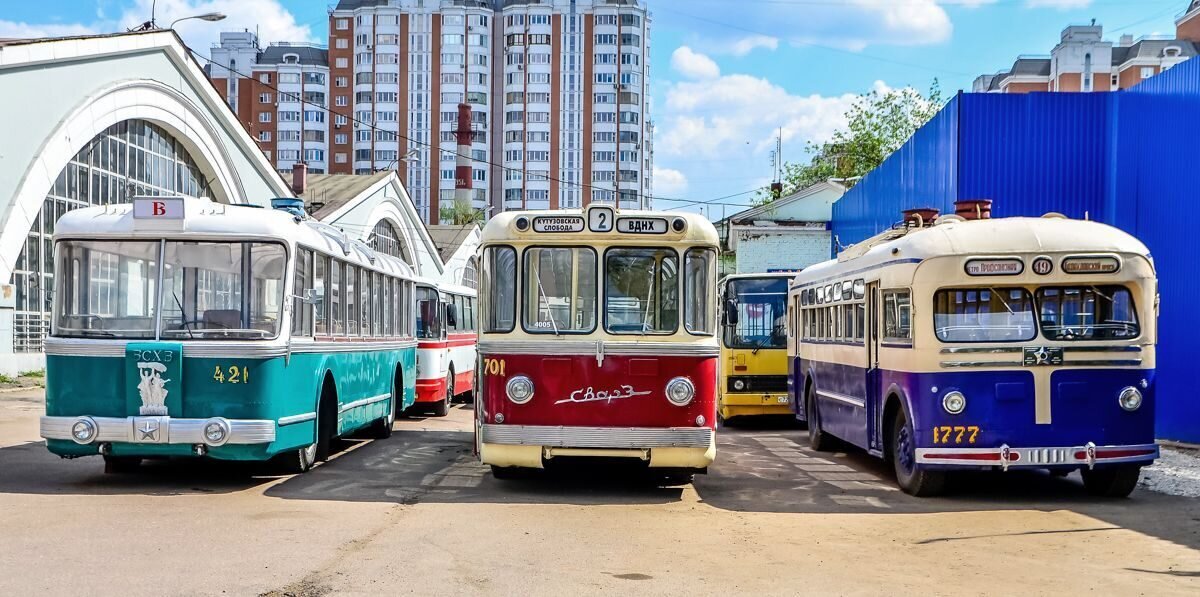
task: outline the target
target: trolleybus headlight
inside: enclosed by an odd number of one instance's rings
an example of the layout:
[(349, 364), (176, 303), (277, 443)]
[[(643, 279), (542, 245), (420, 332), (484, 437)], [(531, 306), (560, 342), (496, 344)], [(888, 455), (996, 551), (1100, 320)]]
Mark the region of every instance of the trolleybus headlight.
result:
[(1132, 412), (1140, 408), (1143, 401), (1143, 394), (1136, 388), (1131, 386), (1123, 389), (1119, 395), (1119, 404), (1124, 410)]
[(203, 428), (203, 435), (205, 443), (211, 446), (220, 446), (228, 441), (231, 430), (229, 423), (223, 419), (215, 418), (207, 421)]
[(745, 389), (746, 385), (745, 381), (741, 379), (735, 379), (732, 383), (733, 389), (736, 391), (741, 391)]
[(686, 406), (691, 402), (695, 395), (695, 388), (693, 383), (685, 377), (676, 377), (666, 384), (666, 395), (668, 400), (673, 404), (680, 406)]
[(97, 438), (98, 431), (98, 427), (95, 421), (89, 417), (80, 417), (72, 426), (71, 431), (72, 439), (79, 444), (88, 444)]
[(516, 404), (524, 404), (528, 402), (532, 399), (534, 392), (534, 384), (527, 376), (518, 375), (510, 379), (506, 385), (506, 392), (510, 401)]
[(955, 415), (960, 414), (965, 410), (966, 402), (965, 396), (961, 392), (955, 391), (947, 392), (943, 397), (942, 404), (944, 409), (947, 413)]

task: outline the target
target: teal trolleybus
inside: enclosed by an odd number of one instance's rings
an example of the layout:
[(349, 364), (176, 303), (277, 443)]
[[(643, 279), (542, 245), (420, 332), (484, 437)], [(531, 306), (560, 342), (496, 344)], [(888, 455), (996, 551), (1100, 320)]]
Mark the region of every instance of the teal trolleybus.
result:
[(49, 451), (68, 458), (101, 454), (110, 473), (129, 469), (147, 458), (194, 457), (249, 461), (273, 460), (284, 470), (301, 473), (328, 456), (333, 438), (363, 430), (378, 438), (390, 435), (395, 415), (415, 401), (414, 271), (407, 265), (306, 217), (299, 200), (274, 200), (272, 209), (224, 205), (190, 198), (138, 197), (128, 204), (79, 209), (61, 217), (54, 237), (58, 276), (51, 337), (47, 341), (46, 415), (40, 423)]

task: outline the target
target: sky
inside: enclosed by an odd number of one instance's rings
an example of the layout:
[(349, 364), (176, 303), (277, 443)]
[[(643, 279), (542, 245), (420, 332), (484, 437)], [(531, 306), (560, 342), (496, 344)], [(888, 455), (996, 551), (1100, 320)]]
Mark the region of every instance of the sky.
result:
[[(654, 208), (700, 211), (715, 220), (750, 206), (754, 190), (771, 183), (774, 140), (782, 129), (784, 160), (805, 161), (804, 146), (827, 139), (844, 123), (844, 112), (859, 93), (910, 86), (925, 92), (936, 80), (946, 96), (969, 88), (976, 75), (1007, 69), (1018, 55), (1048, 55), (1065, 26), (1097, 21), (1113, 41), (1121, 35), (1173, 35), (1175, 17), (1187, 8), (1188, 0), (648, 0), (652, 16), (650, 79), (655, 139)], [(258, 29), (261, 41), (326, 41), (327, 7), (336, 0), (157, 0), (157, 20), (161, 27), (182, 16), (218, 11), (229, 17), (220, 23), (191, 20), (178, 24), (177, 31), (191, 47), (206, 55), (222, 30)], [(120, 31), (149, 19), (152, 0), (0, 0), (0, 38), (65, 35)]]

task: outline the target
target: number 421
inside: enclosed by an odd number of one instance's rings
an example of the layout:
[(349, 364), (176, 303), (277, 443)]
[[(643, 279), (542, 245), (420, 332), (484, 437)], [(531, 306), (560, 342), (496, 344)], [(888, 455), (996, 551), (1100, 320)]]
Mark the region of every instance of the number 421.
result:
[(243, 384), (248, 383), (248, 368), (244, 366), (240, 367), (236, 366), (230, 366), (227, 368), (217, 365), (214, 370), (213, 379), (219, 383)]

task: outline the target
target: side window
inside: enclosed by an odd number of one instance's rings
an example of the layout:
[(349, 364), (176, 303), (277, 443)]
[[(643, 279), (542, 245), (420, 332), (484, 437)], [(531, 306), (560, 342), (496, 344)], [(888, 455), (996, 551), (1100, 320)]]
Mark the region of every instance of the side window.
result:
[(331, 312), (330, 316), (332, 323), (330, 327), (330, 332), (335, 335), (339, 336), (345, 334), (345, 322), (344, 305), (342, 297), (344, 296), (344, 288), (342, 279), (343, 269), (343, 264), (337, 260), (332, 260), (330, 272), (330, 287), (332, 296), (331, 303)]
[(377, 271), (372, 274), (373, 281), (372, 288), (372, 328), (374, 336), (379, 337), (384, 335), (384, 311), (381, 299), (381, 295), (384, 291), (383, 284), (384, 277)]
[(313, 255), (313, 251), (301, 249), (297, 251), (295, 259), (295, 273), (293, 283), (293, 291), (292, 336), (305, 336), (311, 334), (313, 307), (305, 302), (305, 298), (312, 287), (312, 275), (311, 271)]
[(884, 340), (890, 340), (911, 341), (911, 296), (910, 291), (904, 290), (902, 291), (884, 291), (883, 296), (884, 320)]
[(360, 268), (360, 316), (361, 322), (360, 332), (362, 336), (367, 337), (372, 336), (372, 309), (371, 288), (372, 282), (371, 271)]
[(349, 336), (357, 336), (359, 332), (358, 289), (358, 271), (356, 267), (348, 264), (344, 264), (343, 279), (343, 285), (346, 308), (346, 319), (345, 334)]
[(331, 295), (328, 286), (329, 257), (321, 254), (316, 254), (314, 260), (314, 268), (313, 287), (317, 290), (317, 294), (320, 300), (315, 307), (315, 334), (320, 335), (328, 334), (328, 323)]

